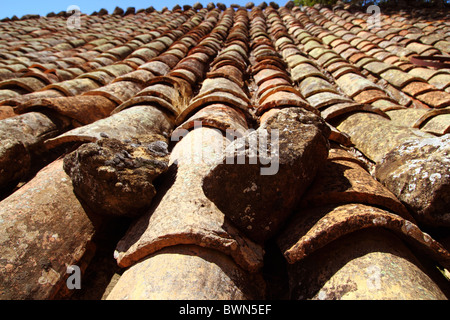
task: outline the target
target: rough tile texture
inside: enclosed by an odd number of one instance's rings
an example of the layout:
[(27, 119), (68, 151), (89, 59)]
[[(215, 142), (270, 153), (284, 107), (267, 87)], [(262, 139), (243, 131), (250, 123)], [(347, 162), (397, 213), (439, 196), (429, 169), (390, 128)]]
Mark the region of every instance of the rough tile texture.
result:
[[(339, 2), (336, 6), (297, 7), (291, 0), (285, 4), (272, 2), (225, 5), (221, 3), (185, 5), (161, 10), (117, 7), (112, 13), (102, 9), (89, 15), (82, 13), (80, 28), (72, 31), (67, 12), (4, 18), (0, 24), (0, 299), (91, 299), (280, 299), (449, 299), (450, 246), (449, 197), (450, 68), (434, 57), (450, 55), (449, 10), (438, 8), (381, 9), (379, 26), (365, 9)], [(69, 290), (65, 282), (69, 264), (81, 267), (82, 290)], [(269, 148), (254, 149), (253, 141), (265, 131)], [(278, 129), (278, 145), (271, 144)]]
[[(203, 180), (202, 186), (206, 196), (213, 201), (224, 214), (228, 217), (246, 234), (252, 239), (258, 242), (264, 242), (277, 233), (287, 217), (311, 183), (323, 164), (328, 154), (328, 141), (329, 129), (320, 117), (308, 111), (297, 108), (287, 108), (281, 110), (270, 117), (256, 130), (230, 144), (225, 150), (225, 154), (217, 166), (213, 166)], [(233, 194), (233, 201), (229, 201), (228, 194)], [(292, 141), (298, 141), (295, 145)]]

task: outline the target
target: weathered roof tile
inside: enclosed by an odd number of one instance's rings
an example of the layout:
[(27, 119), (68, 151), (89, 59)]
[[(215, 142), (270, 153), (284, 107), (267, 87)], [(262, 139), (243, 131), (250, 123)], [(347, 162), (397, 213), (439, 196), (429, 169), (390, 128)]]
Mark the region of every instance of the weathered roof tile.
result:
[[(288, 298), (394, 297), (392, 282), (386, 283), (376, 293), (359, 284), (347, 293), (335, 289), (349, 284), (349, 277), (361, 277), (361, 284), (369, 282), (365, 257), (351, 257), (355, 249), (367, 252), (371, 264), (386, 270), (394, 262), (403, 268), (389, 269), (395, 279), (402, 279), (401, 296), (443, 298), (440, 290), (423, 271), (405, 262), (406, 250), (402, 243), (410, 239), (410, 257), (420, 248), (436, 264), (449, 268), (449, 252), (438, 242), (420, 229), (424, 225), (447, 229), (446, 166), (449, 125), (450, 86), (448, 70), (416, 65), (412, 55), (448, 55), (447, 19), (442, 10), (382, 11), (381, 28), (370, 28), (370, 14), (349, 9), (348, 5), (299, 7), (290, 2), (283, 6), (274, 3), (242, 6), (217, 4), (176, 6), (172, 9), (118, 9), (111, 15), (105, 10), (83, 17), (82, 30), (70, 33), (66, 27), (67, 12), (41, 17), (0, 21), (0, 124), (2, 139), (0, 158), (1, 183), (8, 198), (1, 202), (9, 211), (0, 212), (0, 223), (10, 223), (10, 230), (34, 229), (42, 217), (31, 215), (36, 204), (47, 218), (69, 213), (72, 205), (79, 223), (70, 227), (59, 218), (59, 229), (48, 251), (34, 250), (36, 237), (19, 238), (23, 245), (0, 245), (0, 274), (8, 288), (0, 287), (0, 296), (47, 299), (64, 295), (65, 263), (87, 265), (91, 253), (89, 243), (98, 237), (90, 222), (102, 227), (104, 215), (132, 216), (135, 220), (116, 247), (115, 257), (121, 267), (127, 267), (108, 298), (112, 299), (183, 298), (215, 299)], [(281, 129), (279, 175), (260, 176), (259, 165), (217, 164), (219, 147), (234, 146), (229, 130), (237, 130), (241, 139), (268, 129)], [(290, 280), (285, 289), (272, 291), (281, 284), (261, 275), (263, 264), (274, 257), (271, 249), (265, 253), (265, 241), (277, 240), (288, 266), (279, 273)], [(42, 180), (43, 176), (66, 183), (58, 191)], [(412, 285), (412, 278), (425, 280), (427, 289), (419, 292)], [(346, 256), (345, 272), (328, 273)], [(84, 227), (87, 234), (66, 240), (67, 230), (76, 233)], [(30, 262), (42, 260), (42, 268), (29, 268)], [(294, 171), (302, 169), (309, 178), (298, 178)], [(201, 140), (201, 152), (188, 152)], [(12, 250), (22, 253), (20, 258), (10, 260)], [(318, 155), (329, 148), (328, 161)], [(65, 156), (64, 166), (53, 158)], [(118, 235), (107, 241), (116, 246)], [(83, 208), (71, 200), (83, 199)], [(44, 168), (34, 179), (29, 178), (40, 168)], [(291, 206), (294, 202), (302, 207), (299, 212)], [(78, 248), (76, 254), (70, 253), (68, 246)], [(111, 253), (107, 260), (118, 266)], [(28, 278), (19, 272), (26, 266)], [(395, 249), (402, 257), (388, 254)], [(96, 270), (94, 261), (87, 269)], [(395, 233), (384, 233), (382, 227)]]

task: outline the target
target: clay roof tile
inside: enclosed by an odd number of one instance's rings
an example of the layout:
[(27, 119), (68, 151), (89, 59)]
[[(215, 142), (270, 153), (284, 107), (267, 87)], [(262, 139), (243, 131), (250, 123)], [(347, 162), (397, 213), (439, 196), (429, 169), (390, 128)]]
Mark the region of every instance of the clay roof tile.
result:
[[(450, 69), (419, 64), (416, 57), (449, 55), (448, 16), (442, 9), (382, 10), (380, 26), (373, 28), (371, 14), (348, 4), (297, 6), (291, 1), (282, 3), (214, 4), (175, 5), (172, 10), (117, 8), (111, 14), (105, 9), (83, 16), (81, 29), (74, 33), (66, 28), (67, 11), (40, 17), (32, 15), (0, 21), (0, 139), (0, 280), (0, 298), (45, 299), (82, 296), (96, 284), (85, 278), (82, 291), (65, 290), (66, 265), (83, 265), (82, 272), (94, 274), (99, 263), (89, 258), (103, 249), (101, 232), (109, 227), (107, 215), (134, 218), (107, 236), (109, 270), (116, 270), (119, 278), (108, 298), (212, 299), (317, 298), (363, 297), (392, 298), (392, 282), (384, 281), (376, 292), (363, 286), (373, 280), (366, 263), (385, 272), (382, 279), (402, 279), (401, 298), (444, 297), (428, 271), (405, 261), (404, 257), (450, 269), (450, 254), (442, 239), (448, 236), (448, 146), (450, 94)], [(278, 173), (261, 176), (262, 163), (227, 164), (223, 149), (250, 160), (252, 136), (277, 129), (281, 144), (266, 151), (278, 151)], [(418, 291), (410, 285), (419, 278), (427, 287)], [(271, 263), (287, 265), (273, 274)], [(352, 282), (356, 277), (363, 279), (354, 288)], [(190, 152), (201, 142), (201, 151)]]

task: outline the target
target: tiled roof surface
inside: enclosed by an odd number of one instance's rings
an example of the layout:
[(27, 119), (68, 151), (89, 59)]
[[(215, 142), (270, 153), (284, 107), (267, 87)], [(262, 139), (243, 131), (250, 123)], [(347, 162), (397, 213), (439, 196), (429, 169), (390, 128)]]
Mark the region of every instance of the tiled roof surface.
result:
[[(290, 3), (283, 6), (262, 4), (258, 6), (195, 5), (163, 10), (119, 10), (82, 16), (79, 30), (68, 29), (65, 14), (2, 20), (0, 24), (0, 281), (0, 299), (449, 299), (450, 236), (450, 60), (450, 19), (445, 9), (382, 10), (379, 25), (374, 27), (371, 14), (347, 7), (297, 7)], [(275, 131), (279, 136), (266, 136), (270, 153), (252, 149), (251, 140)], [(69, 265), (81, 268), (82, 290), (71, 289)], [(434, 57), (434, 65), (420, 63), (430, 56)], [(276, 172), (261, 174), (275, 163)]]

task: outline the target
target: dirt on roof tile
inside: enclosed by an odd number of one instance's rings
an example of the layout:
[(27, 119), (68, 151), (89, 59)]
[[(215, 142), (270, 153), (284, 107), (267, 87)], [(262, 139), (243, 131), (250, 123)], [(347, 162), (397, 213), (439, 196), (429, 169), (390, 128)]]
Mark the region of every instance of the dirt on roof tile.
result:
[[(420, 269), (406, 260), (449, 268), (449, 252), (439, 241), (449, 235), (446, 209), (449, 205), (447, 173), (450, 87), (448, 69), (416, 65), (412, 56), (448, 55), (447, 14), (439, 9), (415, 9), (410, 12), (382, 8), (380, 27), (372, 28), (371, 14), (348, 5), (300, 7), (291, 3), (238, 6), (218, 4), (177, 6), (161, 10), (128, 8), (82, 16), (81, 30), (68, 31), (66, 13), (0, 21), (0, 197), (0, 223), (7, 223), (17, 233), (0, 232), (0, 285), (0, 297), (26, 299), (76, 298), (90, 291), (109, 299), (197, 298), (202, 299), (256, 299), (288, 297), (292, 299), (395, 298), (393, 291), (405, 298), (449, 298), (450, 292), (429, 269)], [(233, 147), (267, 129), (280, 130), (278, 174), (259, 175), (262, 163), (233, 164), (219, 163), (226, 145)], [(102, 251), (121, 273), (106, 291), (97, 285), (96, 271)], [(81, 265), (83, 276), (91, 275), (76, 294), (65, 286), (67, 264)], [(108, 229), (116, 216), (127, 217), (121, 234), (115, 233), (100, 245), (98, 231)], [(376, 293), (367, 285), (376, 270), (394, 275), (378, 287)], [(49, 236), (40, 231), (43, 225), (57, 229)], [(71, 215), (78, 222), (70, 226), (61, 216)], [(318, 156), (331, 145), (327, 160)], [(368, 258), (355, 256), (354, 252), (366, 252)], [(22, 229), (39, 231), (24, 236)], [(275, 271), (270, 265), (284, 265)], [(392, 268), (393, 261), (402, 268)]]

